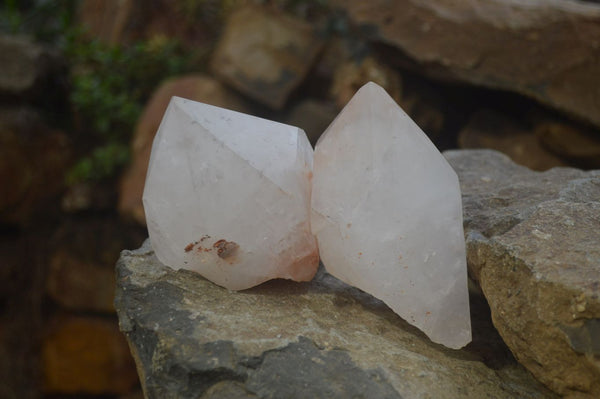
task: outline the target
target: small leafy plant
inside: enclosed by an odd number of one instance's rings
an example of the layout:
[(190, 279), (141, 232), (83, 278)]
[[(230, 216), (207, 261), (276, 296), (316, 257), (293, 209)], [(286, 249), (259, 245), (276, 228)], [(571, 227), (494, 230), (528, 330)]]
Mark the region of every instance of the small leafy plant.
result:
[(68, 128), (76, 142), (77, 152), (85, 154), (75, 164), (67, 175), (67, 184), (73, 184), (88, 180), (99, 180), (113, 177), (129, 160), (129, 142), (137, 119), (151, 93), (161, 81), (168, 77), (194, 70), (201, 70), (207, 50), (202, 48), (192, 51), (186, 49), (177, 41), (160, 35), (129, 45), (109, 45), (93, 39), (78, 25), (75, 17), (78, 0), (4, 0), (0, 5), (0, 33), (26, 35), (61, 50), (69, 66), (69, 100), (72, 112), (62, 118), (60, 124)]
[(113, 176), (129, 159), (129, 141), (137, 119), (141, 113), (144, 104), (157, 84), (165, 78), (192, 70), (194, 57), (185, 54), (182, 47), (175, 41), (157, 37), (150, 41), (140, 42), (130, 46), (108, 46), (99, 42), (82, 39), (75, 40), (67, 49), (67, 54), (73, 65), (71, 76), (72, 85), (70, 99), (75, 114), (76, 130), (81, 134), (87, 135), (96, 144), (90, 154), (79, 161), (73, 168), (66, 179), (71, 184), (86, 180), (97, 180)]

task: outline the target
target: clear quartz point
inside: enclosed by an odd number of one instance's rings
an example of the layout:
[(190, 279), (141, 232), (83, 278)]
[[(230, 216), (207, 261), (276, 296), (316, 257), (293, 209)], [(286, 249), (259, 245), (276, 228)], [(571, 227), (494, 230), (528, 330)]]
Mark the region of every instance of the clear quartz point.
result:
[(245, 289), (274, 278), (283, 278), (301, 281), (311, 280), (318, 267), (318, 252), (315, 238), (310, 232), (310, 204), (313, 152), (305, 133), (298, 128), (173, 96), (154, 140), (143, 197), (149, 235), (158, 260), (175, 269), (183, 268), (195, 271), (217, 284), (233, 290)]
[(318, 241), (321, 259), (328, 272), (345, 282), (373, 295), (382, 300), (404, 319), (424, 332), (433, 341), (457, 350), (471, 341), (471, 332), (465, 248), (462, 221), (461, 193), (456, 173), (424, 133), (381, 87), (369, 82), (359, 90), (321, 137), (315, 148), (311, 224)]

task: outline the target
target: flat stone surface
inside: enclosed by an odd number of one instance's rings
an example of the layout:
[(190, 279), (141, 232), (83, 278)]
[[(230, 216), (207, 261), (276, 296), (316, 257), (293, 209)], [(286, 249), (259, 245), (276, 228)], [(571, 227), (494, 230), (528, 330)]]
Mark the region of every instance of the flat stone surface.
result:
[(117, 289), (116, 302), (122, 331), (126, 334), (136, 361), (142, 384), (147, 398), (374, 398), (554, 398), (512, 359), (486, 319), (485, 305), (474, 296), (474, 342), (459, 352), (432, 343), (419, 331), (405, 322), (380, 301), (338, 280), (321, 270), (310, 283), (274, 280), (245, 291), (233, 292), (222, 288), (189, 271), (174, 271), (158, 262), (148, 240), (139, 250), (123, 252), (117, 267)]
[(598, 332), (600, 310), (600, 171), (585, 172), (570, 168), (555, 168), (545, 172), (535, 172), (515, 164), (507, 157), (495, 151), (480, 150), (476, 151), (448, 151), (445, 155), (458, 174), (461, 182), (468, 261), (470, 275), (478, 281), (491, 308), (494, 324), (513, 353), (537, 378), (556, 391), (569, 397), (594, 398), (600, 397), (600, 336)]
[(534, 98), (543, 103), (600, 126), (600, 59), (598, 55), (600, 39), (600, 6), (597, 2), (565, 0), (475, 0), (460, 2), (453, 0), (422, 1), (418, 0), (375, 0), (367, 2), (360, 0), (336, 0), (332, 2), (345, 10), (352, 21), (361, 26), (374, 39), (397, 48), (406, 59), (403, 63), (433, 76), (462, 81), (493, 88), (517, 92)]

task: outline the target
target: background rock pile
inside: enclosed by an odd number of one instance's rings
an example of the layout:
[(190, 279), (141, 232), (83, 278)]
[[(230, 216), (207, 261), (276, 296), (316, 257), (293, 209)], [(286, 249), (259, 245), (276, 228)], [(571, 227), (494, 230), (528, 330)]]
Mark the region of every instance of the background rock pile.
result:
[[(586, 170), (600, 168), (600, 7), (593, 1), (559, 0), (524, 2), (516, 1), (369, 1), (84, 0), (59, 2), (28, 2), (0, 7), (0, 162), (0, 274), (0, 372), (8, 383), (0, 385), (0, 397), (32, 398), (83, 395), (105, 397), (139, 396), (138, 378), (112, 304), (115, 283), (114, 268), (120, 249), (139, 247), (146, 236), (141, 196), (152, 139), (172, 94), (300, 126), (314, 143), (357, 88), (372, 80), (384, 87), (442, 150), (484, 148), (502, 151), (450, 151), (445, 154), (461, 178), (470, 276), (473, 280), (474, 342), (464, 351), (451, 353), (434, 346), (375, 301), (321, 274), (319, 280), (305, 286), (278, 281), (238, 297), (209, 287), (212, 297), (257, 310), (278, 298), (300, 308), (304, 327), (292, 332), (285, 325), (259, 324), (246, 335), (232, 330), (220, 337), (201, 327), (206, 314), (190, 312), (184, 298), (200, 305), (204, 299), (187, 285), (191, 278), (158, 266), (147, 249), (124, 255), (119, 265), (119, 317), (134, 349), (150, 338), (162, 343), (166, 361), (183, 368), (179, 374), (160, 373), (146, 352), (135, 353), (149, 393), (167, 380), (179, 387), (187, 381), (185, 397), (268, 397), (280, 393), (267, 376), (289, 359), (322, 368), (320, 374), (301, 376), (289, 383), (309, 382), (324, 392), (344, 397), (343, 385), (332, 386), (331, 364), (382, 397), (409, 397), (424, 388), (439, 398), (436, 384), (420, 383), (435, 377), (455, 388), (451, 397), (550, 397), (554, 394), (586, 398), (599, 397), (600, 277), (600, 174)], [(175, 350), (174, 331), (148, 305), (154, 303), (153, 286), (170, 299), (163, 307), (182, 321), (185, 343), (200, 351), (197, 358)], [(330, 338), (321, 305), (343, 318), (347, 312), (369, 323), (346, 323)], [(355, 348), (371, 335), (395, 350), (371, 356)], [(243, 318), (220, 316), (219, 323), (248, 327)], [(447, 368), (447, 374), (425, 364), (423, 358)], [(470, 372), (492, 385), (467, 380)], [(55, 19), (45, 18), (57, 9), (61, 12)], [(257, 336), (270, 337), (258, 346)]]

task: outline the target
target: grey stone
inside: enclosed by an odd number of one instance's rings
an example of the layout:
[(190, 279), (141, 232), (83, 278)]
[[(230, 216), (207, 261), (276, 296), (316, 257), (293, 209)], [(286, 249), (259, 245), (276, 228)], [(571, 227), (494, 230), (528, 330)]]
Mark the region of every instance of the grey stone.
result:
[(486, 317), (489, 311), (477, 295), (473, 295), (474, 342), (462, 350), (456, 351), (432, 343), (419, 331), (401, 319), (379, 300), (330, 276), (321, 269), (313, 281), (308, 283), (274, 280), (241, 292), (228, 291), (189, 271), (174, 271), (158, 262), (148, 240), (139, 250), (123, 252), (117, 266), (117, 290), (115, 304), (119, 315), (121, 329), (127, 336), (147, 398), (495, 398), (550, 398), (555, 397), (528, 374), (511, 356)]
[(517, 359), (541, 381), (557, 392), (569, 397), (600, 398), (600, 364), (598, 357), (600, 340), (600, 171), (586, 172), (570, 168), (556, 168), (543, 172), (535, 172), (513, 163), (508, 157), (491, 150), (449, 151), (444, 154), (459, 175), (463, 197), (464, 220), (469, 271), (471, 277), (477, 280), (490, 306), (494, 325)]

